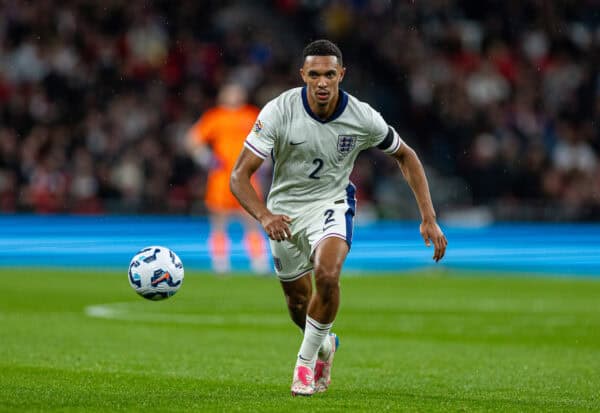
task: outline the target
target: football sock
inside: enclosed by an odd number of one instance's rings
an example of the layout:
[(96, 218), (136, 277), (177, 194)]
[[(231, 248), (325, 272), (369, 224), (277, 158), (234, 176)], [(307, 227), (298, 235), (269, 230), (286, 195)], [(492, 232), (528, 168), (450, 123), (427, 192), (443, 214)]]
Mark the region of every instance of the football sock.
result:
[(306, 323), (303, 340), (299, 351), (297, 363), (314, 369), (318, 351), (324, 340), (328, 335), (333, 323), (321, 323), (313, 319), (307, 315), (306, 319)]
[(330, 339), (329, 338), (329, 333), (323, 340), (323, 341), (318, 351), (318, 355), (319, 359), (323, 360), (327, 360), (329, 356), (332, 349), (332, 343)]

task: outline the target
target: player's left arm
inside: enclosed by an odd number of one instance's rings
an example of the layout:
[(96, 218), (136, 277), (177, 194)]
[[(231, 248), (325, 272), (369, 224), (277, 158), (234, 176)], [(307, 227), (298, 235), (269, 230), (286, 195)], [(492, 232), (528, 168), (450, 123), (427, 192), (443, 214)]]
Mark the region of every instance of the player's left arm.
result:
[(422, 219), (420, 226), (420, 231), (426, 245), (429, 247), (433, 241), (434, 247), (434, 252), (433, 259), (437, 262), (444, 257), (447, 244), (447, 239), (437, 223), (436, 215), (431, 198), (428, 182), (422, 164), (414, 150), (403, 141), (400, 147), (390, 155), (396, 159), (405, 178), (415, 196)]

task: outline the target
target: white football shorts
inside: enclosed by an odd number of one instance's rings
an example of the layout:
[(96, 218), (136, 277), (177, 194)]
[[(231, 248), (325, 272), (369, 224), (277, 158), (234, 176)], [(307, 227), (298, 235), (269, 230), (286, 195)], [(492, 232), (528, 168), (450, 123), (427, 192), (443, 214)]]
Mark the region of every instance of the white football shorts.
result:
[(338, 200), (323, 204), (313, 205), (305, 213), (294, 218), (290, 226), (293, 238), (280, 242), (269, 240), (276, 273), (280, 280), (285, 282), (293, 281), (300, 278), (313, 269), (313, 255), (320, 242), (329, 237), (336, 237), (346, 240), (350, 249), (352, 240), (356, 201), (353, 194), (346, 199)]

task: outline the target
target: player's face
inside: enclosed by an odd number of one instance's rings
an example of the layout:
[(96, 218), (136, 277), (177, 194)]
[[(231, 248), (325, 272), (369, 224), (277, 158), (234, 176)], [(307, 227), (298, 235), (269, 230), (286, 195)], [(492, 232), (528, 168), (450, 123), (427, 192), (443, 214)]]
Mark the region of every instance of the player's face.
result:
[(342, 67), (335, 56), (307, 56), (300, 71), (302, 77), (307, 86), (307, 93), (310, 104), (324, 109), (336, 104), (337, 102), (339, 84), (343, 79), (346, 69)]

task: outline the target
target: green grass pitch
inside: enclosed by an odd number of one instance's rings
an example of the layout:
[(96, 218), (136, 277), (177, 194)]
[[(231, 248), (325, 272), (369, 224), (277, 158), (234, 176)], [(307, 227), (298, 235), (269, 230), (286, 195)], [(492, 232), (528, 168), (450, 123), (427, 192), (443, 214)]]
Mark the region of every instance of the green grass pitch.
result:
[(0, 411), (83, 411), (88, 412), (145, 411), (199, 412), (210, 411), (333, 411), (519, 411), (600, 411), (600, 280), (552, 278), (426, 271), (395, 276), (342, 276), (342, 305), (334, 328), (342, 342), (334, 364), (332, 384), (328, 392), (308, 398), (292, 398), (289, 389), (294, 361), (302, 337), (289, 320), (277, 280), (247, 276), (223, 278), (189, 272), (180, 293), (165, 302), (149, 302), (137, 296), (129, 286), (125, 272), (22, 269), (1, 269), (0, 280), (3, 286), (0, 308)]

